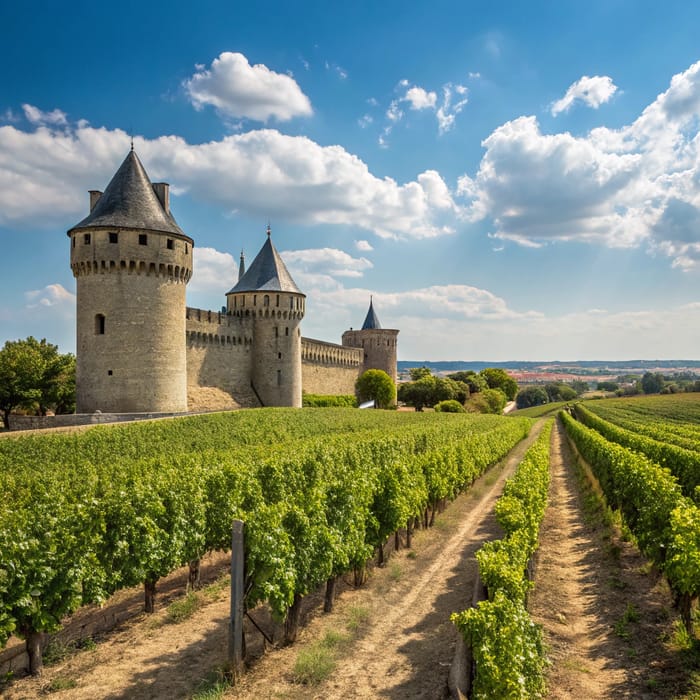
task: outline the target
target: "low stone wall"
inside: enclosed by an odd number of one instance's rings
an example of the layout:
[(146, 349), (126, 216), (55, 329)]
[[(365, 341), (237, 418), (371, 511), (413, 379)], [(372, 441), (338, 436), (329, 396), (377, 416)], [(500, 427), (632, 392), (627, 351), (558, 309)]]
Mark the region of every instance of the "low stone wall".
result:
[(38, 416), (10, 415), (10, 430), (15, 431), (43, 429), (47, 429), (108, 423), (133, 421), (189, 415), (185, 413), (94, 413), (92, 414), (70, 414), (51, 416)]

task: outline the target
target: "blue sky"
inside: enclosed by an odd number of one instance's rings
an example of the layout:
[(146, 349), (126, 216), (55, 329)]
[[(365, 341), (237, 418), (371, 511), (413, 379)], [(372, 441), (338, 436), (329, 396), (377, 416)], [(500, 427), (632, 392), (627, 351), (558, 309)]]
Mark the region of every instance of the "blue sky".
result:
[(338, 342), (344, 329), (362, 324), (371, 293), (382, 325), (399, 329), (400, 360), (699, 359), (700, 351), (700, 4), (619, 0), (579, 2), (243, 2), (59, 3), (46, 1), (0, 5), (0, 277), (0, 342), (32, 335), (57, 343), (62, 351), (75, 351), (75, 283), (69, 268), (68, 229), (88, 214), (88, 189), (103, 189), (130, 149), (130, 139), (152, 180), (171, 183), (171, 206), (178, 223), (195, 241), (195, 273), (188, 287), (188, 305), (218, 310), (236, 279), (239, 251), (250, 261), (264, 242), (266, 224), (298, 285), (308, 296), (303, 335)]

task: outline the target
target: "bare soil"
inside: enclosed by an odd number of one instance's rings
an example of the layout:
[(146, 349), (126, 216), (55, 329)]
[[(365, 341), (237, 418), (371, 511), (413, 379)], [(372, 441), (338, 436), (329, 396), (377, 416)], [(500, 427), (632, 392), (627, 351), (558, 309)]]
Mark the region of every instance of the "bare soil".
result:
[(618, 531), (602, 523), (600, 515), (591, 514), (594, 491), (577, 477), (586, 467), (578, 464), (558, 421), (552, 434), (549, 505), (541, 530), (534, 589), (528, 604), (533, 618), (543, 626), (551, 662), (548, 681), (549, 699), (608, 698), (675, 698), (684, 692), (688, 675), (681, 654), (673, 651), (669, 643), (676, 614), (671, 608), (671, 595), (663, 580), (630, 543), (623, 540)]
[[(415, 533), (412, 549), (392, 553), (385, 566), (371, 569), (368, 584), (355, 590), (349, 579), (341, 583), (333, 613), (322, 613), (322, 592), (307, 597), (302, 614), (302, 626), (296, 645), (272, 649), (252, 627), (248, 628), (249, 669), (237, 686), (226, 691), (225, 697), (246, 699), (285, 698), (346, 698), (441, 699), (447, 697), (447, 677), (457, 637), (449, 615), (469, 605), (476, 572), (475, 552), (484, 541), (501, 535), (492, 510), (503, 485), (538, 432), (534, 431), (513, 453), (438, 516), (434, 527)], [(682, 662), (659, 642), (659, 632), (670, 628), (670, 600), (667, 592), (630, 545), (610, 538), (607, 531), (585, 521), (577, 483), (570, 467), (573, 460), (557, 428), (552, 434), (553, 477), (531, 605), (534, 616), (544, 627), (552, 661), (549, 680), (550, 698), (669, 698), (683, 683)], [(228, 588), (224, 586), (217, 596), (184, 622), (169, 623), (166, 609), (149, 616), (138, 615), (98, 642), (94, 649), (77, 652), (61, 663), (46, 668), (42, 677), (16, 680), (0, 692), (8, 700), (37, 698), (49, 693), (57, 699), (186, 699), (216, 681), (225, 665), (229, 608)], [(299, 655), (332, 632), (351, 637), (338, 651), (335, 670), (318, 686), (295, 683), (293, 669)], [(262, 609), (253, 615), (269, 636), (281, 637)], [(633, 605), (639, 620), (618, 625), (629, 605)]]

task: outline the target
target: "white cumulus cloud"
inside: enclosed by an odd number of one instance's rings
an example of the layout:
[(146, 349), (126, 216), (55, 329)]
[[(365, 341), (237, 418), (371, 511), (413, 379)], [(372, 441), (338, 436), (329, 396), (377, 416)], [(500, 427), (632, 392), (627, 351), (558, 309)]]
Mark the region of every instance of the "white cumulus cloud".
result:
[(237, 279), (238, 267), (231, 254), (218, 251), (214, 248), (195, 246), (193, 250), (193, 276), (188, 285), (188, 293), (221, 293), (227, 291), (234, 285)]
[(182, 83), (185, 91), (196, 109), (201, 109), (207, 105), (212, 105), (222, 114), (229, 117), (250, 119), (265, 122), (271, 118), (286, 122), (296, 116), (308, 116), (313, 113), (310, 101), (293, 78), (288, 75), (275, 72), (262, 64), (251, 65), (242, 53), (224, 52), (213, 60), (210, 68), (198, 67), (194, 75)]
[(370, 252), (374, 249), (368, 241), (364, 240), (355, 240), (355, 247), (358, 251), (365, 252)]
[(538, 245), (555, 240), (576, 240), (600, 243), (612, 247), (630, 247), (644, 245), (651, 251), (669, 257), (673, 266), (686, 271), (697, 267), (700, 262), (700, 66), (700, 61), (672, 78), (669, 88), (644, 109), (641, 115), (629, 125), (616, 129), (601, 127), (579, 136), (566, 133), (544, 134), (534, 116), (523, 116), (501, 125), (483, 141), (485, 152), (476, 176), (465, 175), (459, 180), (458, 193), (471, 201), (470, 214), (473, 220), (485, 219), (493, 222), (493, 236), (529, 245)]
[[(170, 181), (174, 195), (173, 208), (177, 218), (176, 196), (186, 192), (195, 200), (219, 207), (223, 211), (311, 224), (352, 225), (384, 238), (426, 238), (453, 232), (460, 210), (438, 172), (428, 171), (405, 183), (373, 175), (363, 161), (340, 146), (321, 146), (305, 136), (287, 136), (273, 129), (259, 129), (202, 144), (189, 144), (179, 136), (164, 136), (150, 140), (136, 137), (135, 148), (153, 181)], [(130, 138), (124, 131), (96, 128), (82, 122), (72, 126), (52, 129), (45, 126), (27, 132), (10, 125), (0, 126), (0, 225), (28, 226), (33, 225), (70, 227), (86, 214), (88, 197), (85, 191), (105, 187), (130, 148)]]
[(430, 109), (434, 108), (437, 100), (437, 94), (432, 91), (428, 92), (423, 88), (415, 86), (407, 90), (403, 100), (410, 104), (411, 109), (415, 110)]
[(617, 87), (609, 76), (583, 76), (569, 87), (564, 97), (554, 102), (551, 107), (552, 116), (568, 111), (576, 102), (581, 102), (592, 108), (597, 109), (601, 105), (609, 101), (617, 90)]

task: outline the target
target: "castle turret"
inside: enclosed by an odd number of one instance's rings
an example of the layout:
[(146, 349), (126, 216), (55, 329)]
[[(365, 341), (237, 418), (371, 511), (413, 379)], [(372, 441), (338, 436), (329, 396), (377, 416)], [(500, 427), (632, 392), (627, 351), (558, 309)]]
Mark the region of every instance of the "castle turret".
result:
[(364, 352), (363, 372), (369, 369), (380, 369), (387, 373), (396, 384), (397, 380), (397, 338), (399, 331), (394, 329), (383, 329), (373, 306), (373, 301), (371, 297), (369, 308), (361, 330), (347, 330), (342, 337), (342, 345), (352, 347), (363, 348)]
[(252, 386), (263, 405), (300, 407), (302, 390), (301, 361), (301, 341), (300, 324), (305, 312), (305, 296), (297, 287), (272, 242), (270, 227), (268, 226), (267, 239), (261, 250), (235, 286), (227, 294), (227, 312), (232, 315), (251, 318), (254, 322)]
[(193, 240), (181, 230), (170, 211), (168, 183), (152, 183), (133, 148), (103, 192), (90, 191), (90, 214), (67, 232), (71, 242), (71, 266), (77, 285), (77, 407), (78, 413), (103, 412), (181, 412), (187, 410), (186, 350), (185, 339), (185, 288), (191, 276)]

